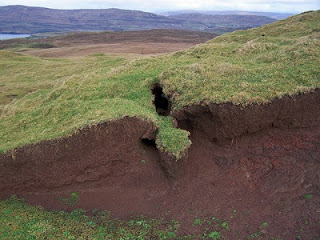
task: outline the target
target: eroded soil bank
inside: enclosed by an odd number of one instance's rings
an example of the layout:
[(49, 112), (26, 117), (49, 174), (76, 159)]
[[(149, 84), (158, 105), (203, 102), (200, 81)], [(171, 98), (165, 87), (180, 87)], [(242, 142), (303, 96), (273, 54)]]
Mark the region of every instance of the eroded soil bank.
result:
[(317, 126), (319, 125), (320, 109), (320, 89), (316, 89), (308, 94), (300, 94), (293, 96), (286, 96), (278, 98), (267, 104), (253, 104), (243, 107), (231, 104), (232, 103), (201, 105), (194, 105), (173, 113), (178, 121), (178, 127), (191, 131), (192, 133), (199, 132), (203, 134), (203, 137), (211, 141), (221, 141), (257, 132), (269, 128), (303, 128)]
[(42, 143), (24, 147), (0, 156), (0, 192), (13, 194), (19, 192), (52, 191), (56, 189), (71, 188), (87, 183), (101, 181), (108, 181), (108, 184), (112, 185), (114, 181), (120, 181), (125, 175), (127, 179), (132, 180), (141, 177), (148, 177), (148, 175), (157, 174), (162, 171), (151, 172), (141, 168), (141, 164), (142, 156), (140, 155), (141, 139), (152, 137), (155, 133), (156, 129), (152, 123), (136, 118), (131, 118), (127, 117), (122, 119), (109, 122), (81, 130), (69, 137), (48, 141)]
[[(160, 155), (152, 144), (143, 143), (141, 139), (152, 135), (154, 128), (152, 124), (133, 118), (113, 122), (83, 130), (72, 137), (20, 149), (12, 156), (0, 156), (0, 188), (2, 198), (14, 193), (25, 198), (30, 203), (44, 206), (49, 209), (62, 209), (83, 208), (89, 210), (95, 208), (107, 210), (117, 217), (126, 218), (143, 214), (148, 216), (179, 220), (182, 224), (181, 233), (195, 233), (200, 230), (200, 226), (193, 226), (194, 220), (214, 217), (226, 220), (231, 231), (224, 233), (225, 239), (245, 239), (252, 234), (257, 233), (262, 223), (268, 223), (268, 227), (263, 229), (259, 239), (269, 239), (273, 237), (290, 240), (302, 235), (302, 239), (318, 239), (320, 235), (320, 109), (320, 91), (316, 90), (312, 93), (279, 99), (267, 105), (253, 105), (243, 108), (229, 104), (200, 107), (194, 106), (174, 114), (177, 118), (179, 127), (191, 130), (192, 145), (188, 153), (188, 158), (181, 167), (179, 176), (174, 180), (168, 179), (160, 163)], [(80, 198), (76, 206), (69, 206), (58, 199), (69, 196), (73, 192), (80, 192)]]

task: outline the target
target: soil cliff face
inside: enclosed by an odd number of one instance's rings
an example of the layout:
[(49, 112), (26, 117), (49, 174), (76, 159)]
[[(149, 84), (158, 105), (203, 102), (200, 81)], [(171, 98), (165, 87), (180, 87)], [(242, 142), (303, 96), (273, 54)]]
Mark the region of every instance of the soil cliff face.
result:
[[(107, 210), (117, 217), (125, 218), (139, 215), (158, 216), (168, 219), (176, 219), (184, 223), (181, 233), (192, 234), (196, 231), (193, 226), (194, 218), (215, 217), (228, 220), (231, 231), (226, 233), (226, 239), (245, 239), (264, 222), (270, 223), (268, 231), (264, 236), (279, 236), (285, 234), (286, 239), (296, 239), (303, 225), (305, 239), (315, 239), (319, 238), (320, 180), (320, 89), (291, 97), (287, 96), (262, 105), (255, 104), (244, 107), (228, 104), (201, 106), (191, 106), (173, 114), (176, 118), (179, 127), (190, 131), (192, 144), (188, 151), (186, 159), (177, 162), (165, 154), (159, 153), (154, 146), (155, 126), (151, 123), (135, 118), (125, 118), (84, 129), (69, 137), (24, 147), (5, 155), (0, 155), (0, 197), (6, 197), (11, 194), (15, 194), (26, 199), (29, 203), (43, 206), (49, 209), (62, 209), (69, 210), (80, 207), (89, 210), (95, 208)], [(69, 196), (74, 191), (79, 192), (80, 199), (76, 206), (66, 206), (57, 200), (61, 196)], [(304, 199), (305, 194), (315, 196), (312, 200)], [(304, 225), (303, 219), (308, 219), (308, 225)]]
[[(146, 177), (151, 173), (141, 171), (141, 150), (144, 146), (142, 139), (155, 140), (156, 128), (152, 123), (136, 118), (127, 117), (122, 119), (105, 123), (80, 130), (72, 136), (23, 147), (4, 154), (0, 155), (0, 193), (5, 194), (12, 194), (22, 192), (45, 191), (78, 185), (88, 182), (96, 182), (102, 180), (123, 181), (123, 175), (127, 180), (131, 176), (142, 175)], [(178, 126), (191, 132), (193, 144), (197, 146), (196, 142), (205, 141), (219, 144), (227, 141), (236, 139), (271, 128), (286, 129), (295, 129), (320, 126), (320, 88), (310, 93), (297, 95), (292, 97), (288, 96), (273, 101), (267, 104), (254, 104), (243, 107), (230, 104), (211, 104), (207, 106), (191, 106), (173, 114), (177, 120)], [(183, 160), (176, 161), (171, 155), (164, 153), (158, 153), (154, 160), (160, 163), (168, 177), (175, 179), (183, 174), (182, 170), (188, 161), (188, 149)]]
[(230, 103), (220, 104), (210, 104), (206, 106), (198, 105), (191, 106), (173, 113), (178, 122), (178, 127), (194, 132), (199, 132), (203, 134), (205, 138), (211, 141), (216, 141), (230, 139), (248, 134), (253, 133), (269, 128), (301, 128), (317, 126), (320, 122), (320, 89), (317, 89), (312, 92), (305, 94), (300, 94), (293, 96), (285, 96), (279, 99), (276, 99), (269, 103), (265, 104), (252, 104), (244, 107), (235, 105)]
[(0, 192), (8, 194), (12, 193), (42, 191), (49, 191), (67, 186), (70, 187), (90, 182), (95, 182), (100, 180), (111, 181), (107, 184), (112, 184), (113, 180), (121, 179), (124, 175), (126, 179), (135, 178), (142, 174), (145, 176), (153, 173), (141, 173), (141, 159), (140, 152), (142, 146), (141, 139), (145, 137), (149, 137), (155, 134), (156, 129), (152, 123), (136, 118), (131, 118), (127, 117), (122, 119), (105, 123), (81, 130), (69, 137), (50, 141), (46, 141), (36, 145), (26, 146), (0, 156)]

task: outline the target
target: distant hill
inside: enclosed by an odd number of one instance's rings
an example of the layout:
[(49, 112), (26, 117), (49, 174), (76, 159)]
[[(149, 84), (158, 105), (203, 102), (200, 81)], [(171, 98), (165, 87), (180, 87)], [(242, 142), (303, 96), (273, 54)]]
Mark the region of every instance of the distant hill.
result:
[(263, 16), (273, 18), (279, 20), (284, 19), (293, 15), (295, 14), (290, 13), (283, 13), (265, 12), (261, 12), (241, 11), (203, 11), (185, 10), (182, 10), (178, 11), (172, 11), (160, 13), (160, 15), (167, 16), (179, 15), (184, 14), (196, 14), (215, 15), (248, 15)]
[(258, 16), (233, 16), (223, 17), (219, 16), (214, 18), (196, 14), (191, 14), (169, 17), (146, 12), (116, 9), (82, 10), (60, 10), (36, 7), (17, 6), (10, 6), (0, 7), (0, 33), (23, 33), (30, 34), (52, 32), (71, 32), (94, 31), (129, 31), (159, 29), (174, 29), (204, 31), (215, 33), (221, 33), (228, 32), (240, 29), (246, 29), (263, 25), (275, 21), (269, 18)]
[(183, 20), (187, 22), (190, 21), (205, 25), (207, 29), (203, 29), (204, 31), (221, 33), (230, 32), (236, 30), (245, 30), (250, 28), (257, 27), (267, 24), (272, 23), (276, 21), (276, 19), (271, 18), (263, 16), (249, 15), (209, 15), (196, 13), (194, 14), (183, 14), (171, 16), (173, 18), (179, 20)]
[(115, 9), (87, 10), (59, 10), (37, 7), (15, 6), (7, 6), (5, 7), (0, 7), (0, 32), (5, 33), (30, 33), (53, 32), (95, 31), (108, 30), (118, 31), (129, 30), (140, 30), (165, 28), (169, 29), (176, 28), (182, 28), (183, 21), (181, 21), (158, 15), (139, 11), (135, 11)]

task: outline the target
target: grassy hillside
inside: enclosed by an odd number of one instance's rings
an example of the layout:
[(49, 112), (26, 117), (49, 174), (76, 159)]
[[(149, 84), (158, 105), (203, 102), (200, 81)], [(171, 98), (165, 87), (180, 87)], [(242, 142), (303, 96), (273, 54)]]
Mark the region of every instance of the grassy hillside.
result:
[[(8, 51), (0, 51), (0, 82), (1, 86), (0, 93), (0, 113), (1, 113), (5, 105), (16, 99), (19, 99), (32, 92), (43, 89), (51, 89), (60, 85), (76, 75), (89, 74), (91, 68), (92, 69), (101, 68), (101, 62), (95, 61), (94, 57), (83, 59), (75, 59), (71, 60), (65, 59), (46, 59), (34, 58), (20, 54)], [(116, 58), (112, 59), (110, 57), (104, 67), (107, 69), (124, 62), (125, 59), (121, 58)]]
[[(20, 93), (20, 99), (16, 99), (6, 106), (2, 106), (3, 110), (0, 120), (1, 147), (3, 151), (27, 144), (55, 138), (72, 134), (82, 127), (128, 116), (136, 116), (153, 121), (164, 131), (160, 130), (158, 136), (158, 146), (165, 151), (173, 152), (179, 158), (182, 153), (183, 146), (190, 144), (185, 131), (173, 128), (171, 118), (158, 116), (152, 103), (153, 97), (150, 88), (154, 81), (151, 77), (161, 74), (161, 69), (145, 67), (151, 70), (144, 72), (141, 68), (144, 62), (156, 63), (157, 58), (130, 62), (117, 68), (113, 68), (125, 60), (106, 56), (94, 56), (81, 59), (64, 60), (58, 59), (41, 59), (10, 52), (2, 51), (0, 65), (4, 77), (1, 82), (4, 87)], [(4, 103), (10, 101), (10, 97), (5, 90), (1, 96)], [(130, 72), (131, 68), (140, 70), (137, 72)], [(19, 81), (26, 84), (18, 84)]]
[[(206, 44), (200, 45), (188, 50), (169, 55), (132, 61), (115, 68), (119, 61), (108, 57), (94, 57), (71, 63), (83, 70), (70, 75), (66, 72), (73, 69), (68, 67), (58, 68), (60, 73), (69, 77), (62, 81), (58, 81), (53, 88), (45, 88), (34, 92), (5, 106), (0, 119), (1, 149), (5, 151), (24, 145), (71, 134), (81, 127), (127, 116), (137, 116), (154, 121), (159, 129), (156, 142), (159, 149), (171, 153), (179, 159), (190, 144), (188, 132), (174, 128), (170, 117), (158, 116), (152, 103), (153, 98), (150, 88), (153, 84), (159, 82), (171, 100), (175, 111), (192, 104), (201, 104), (230, 102), (243, 105), (255, 102), (263, 103), (284, 95), (309, 91), (320, 86), (320, 23), (320, 11), (306, 13), (259, 28), (246, 31), (240, 31), (218, 37)], [(6, 71), (8, 64), (13, 72), (1, 80), (1, 84), (8, 84), (18, 69), (24, 69), (24, 73), (19, 76), (20, 81), (28, 81), (29, 73), (35, 66), (27, 62), (38, 62), (33, 74), (41, 78), (44, 72), (40, 69), (47, 68), (48, 60), (22, 56), (6, 52), (1, 52), (1, 71)]]
[(305, 13), (258, 28), (245, 31), (240, 31), (218, 37), (207, 43), (181, 53), (176, 53), (174, 57), (178, 63), (184, 62), (181, 67), (174, 63), (171, 68), (162, 73), (160, 80), (164, 87), (166, 94), (172, 97), (174, 110), (177, 110), (187, 105), (199, 103), (218, 103), (229, 102), (246, 105), (255, 102), (263, 103), (287, 94), (291, 95), (300, 92), (305, 92), (318, 87), (320, 83), (320, 24), (320, 11)]

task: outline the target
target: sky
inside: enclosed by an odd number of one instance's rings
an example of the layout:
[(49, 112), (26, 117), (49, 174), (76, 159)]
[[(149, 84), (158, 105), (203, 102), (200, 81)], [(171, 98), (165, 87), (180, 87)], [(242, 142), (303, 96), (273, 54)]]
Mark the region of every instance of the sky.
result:
[(230, 10), (253, 11), (276, 12), (299, 13), (310, 10), (320, 10), (320, 0), (256, 0), (192, 0), (131, 0), (0, 0), (0, 6), (13, 5), (18, 5), (35, 6), (59, 9), (89, 9), (116, 8), (147, 11), (152, 12), (157, 12), (173, 10)]

